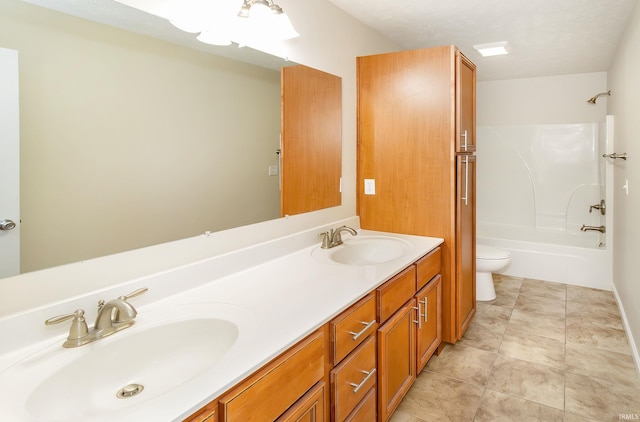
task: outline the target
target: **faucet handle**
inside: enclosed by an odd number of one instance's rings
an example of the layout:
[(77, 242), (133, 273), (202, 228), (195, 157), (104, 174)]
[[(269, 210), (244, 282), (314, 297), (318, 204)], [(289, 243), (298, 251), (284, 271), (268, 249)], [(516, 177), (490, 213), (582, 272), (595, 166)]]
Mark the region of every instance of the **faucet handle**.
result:
[(126, 301), (132, 298), (140, 295), (148, 291), (148, 288), (144, 287), (139, 289), (138, 289), (126, 295), (118, 297), (119, 300), (123, 300)]
[(74, 313), (61, 315), (50, 318), (45, 321), (45, 325), (51, 325), (60, 323), (68, 320), (73, 319), (67, 339), (63, 345), (65, 347), (72, 347), (78, 343), (78, 340), (88, 335), (89, 330), (84, 316), (84, 310), (78, 308)]
[(322, 243), (321, 248), (326, 249), (330, 248), (331, 244), (332, 233), (328, 231), (320, 233), (317, 235), (322, 237)]

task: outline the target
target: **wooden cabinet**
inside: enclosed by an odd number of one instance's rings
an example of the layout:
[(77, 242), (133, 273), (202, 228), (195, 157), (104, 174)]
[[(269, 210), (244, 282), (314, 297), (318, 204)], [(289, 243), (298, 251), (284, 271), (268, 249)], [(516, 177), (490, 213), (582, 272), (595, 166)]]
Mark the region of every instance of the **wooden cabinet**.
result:
[[(439, 237), (443, 238), (442, 252), (442, 340), (453, 344), (462, 336), (475, 312), (475, 159), (475, 67), (454, 45), (433, 48), (398, 52), (357, 58), (358, 101), (357, 211), (363, 229)], [(364, 195), (364, 179), (376, 179), (376, 195)]]
[(395, 410), (415, 380), (417, 374), (436, 350), (441, 340), (441, 307), (442, 287), (440, 274), (442, 250), (438, 247), (403, 270), (349, 307), (332, 320), (185, 420), (185, 422), (262, 421), (297, 422), (343, 421), (358, 422), (387, 421)]
[(415, 340), (416, 326), (414, 322), (414, 301), (409, 301), (388, 321), (378, 329), (378, 369), (379, 373), (378, 382), (379, 393), (378, 398), (378, 421), (387, 421), (415, 380), (416, 376), (415, 353)]
[[(375, 420), (375, 395), (377, 379), (376, 332), (378, 325), (376, 317), (376, 292), (372, 292), (335, 318), (329, 323), (331, 336), (332, 362), (335, 366), (330, 373), (331, 387), (331, 398), (332, 420), (336, 422), (341, 422), (347, 420), (367, 420), (359, 418), (370, 415), (372, 411)], [(374, 394), (372, 405), (370, 394), (372, 390)]]
[(441, 343), (442, 336), (441, 313), (441, 276), (437, 275), (422, 289), (416, 294), (415, 299), (418, 310), (418, 322), (416, 348), (417, 353), (416, 360), (416, 374), (422, 370)]
[(215, 401), (211, 402), (192, 415), (188, 418), (183, 421), (185, 422), (219, 422), (217, 417), (218, 413), (218, 403), (216, 399)]
[(325, 375), (325, 332), (321, 330), (311, 335), (277, 359), (255, 374), (246, 381), (235, 387), (219, 399), (220, 421), (229, 422), (236, 421), (241, 422), (275, 420), (281, 415)]
[(284, 414), (275, 421), (280, 422), (319, 422), (327, 420), (329, 419), (325, 417), (325, 402), (324, 404), (326, 384), (321, 381), (301, 398)]
[(378, 319), (381, 325), (378, 331), (378, 421), (387, 421), (395, 410), (415, 380), (417, 375), (437, 349), (441, 340), (441, 283), (440, 268), (441, 250), (438, 248), (413, 264), (385, 283), (376, 290), (379, 306)]

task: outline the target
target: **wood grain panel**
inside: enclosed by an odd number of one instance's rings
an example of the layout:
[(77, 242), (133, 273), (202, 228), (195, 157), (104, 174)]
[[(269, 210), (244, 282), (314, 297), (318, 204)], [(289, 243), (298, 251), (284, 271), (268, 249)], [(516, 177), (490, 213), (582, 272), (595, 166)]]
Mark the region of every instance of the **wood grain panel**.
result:
[(325, 376), (325, 338), (324, 331), (319, 331), (306, 338), (288, 352), (242, 383), (220, 398), (220, 420), (227, 422), (244, 422), (270, 420), (274, 420), (286, 411), (291, 405), (308, 391), (314, 384)]
[(419, 329), (418, 327), (416, 349), (417, 347), (416, 373), (420, 373), (440, 344), (442, 339), (442, 320), (441, 305), (442, 299), (441, 276), (437, 275), (419, 292), (416, 295), (422, 314), (426, 313), (426, 317), (424, 317)]
[(440, 248), (436, 248), (428, 254), (416, 262), (417, 273), (416, 280), (416, 291), (420, 290), (423, 287), (437, 274), (440, 272), (442, 256)]
[[(378, 327), (376, 320), (376, 293), (372, 292), (364, 298), (359, 301), (347, 310), (330, 322), (330, 328), (332, 348), (332, 362), (335, 366), (371, 334), (375, 333)], [(361, 333), (356, 340), (354, 333)], [(369, 325), (372, 321), (374, 324)]]
[(383, 323), (389, 318), (403, 305), (414, 296), (416, 290), (415, 286), (416, 274), (416, 270), (415, 265), (411, 265), (388, 281), (376, 289), (377, 294), (378, 312), (378, 322)]
[(414, 300), (409, 302), (378, 330), (378, 421), (387, 421), (415, 380), (416, 375), (415, 356), (415, 343)]
[(300, 65), (282, 68), (282, 122), (281, 215), (292, 215), (329, 207), (341, 205), (340, 180), (341, 175), (342, 91), (341, 78), (306, 66)]

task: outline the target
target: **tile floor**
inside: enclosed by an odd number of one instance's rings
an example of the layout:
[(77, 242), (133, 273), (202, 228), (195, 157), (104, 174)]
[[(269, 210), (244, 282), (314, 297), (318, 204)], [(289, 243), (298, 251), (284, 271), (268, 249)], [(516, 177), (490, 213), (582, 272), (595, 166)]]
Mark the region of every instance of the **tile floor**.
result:
[(611, 292), (542, 281), (502, 276), (495, 276), (497, 298), (490, 302), (478, 302), (477, 313), (463, 339), (453, 346), (448, 344), (440, 355), (432, 358), (392, 417), (391, 422), (464, 421), (605, 421), (640, 420), (640, 383), (615, 300)]

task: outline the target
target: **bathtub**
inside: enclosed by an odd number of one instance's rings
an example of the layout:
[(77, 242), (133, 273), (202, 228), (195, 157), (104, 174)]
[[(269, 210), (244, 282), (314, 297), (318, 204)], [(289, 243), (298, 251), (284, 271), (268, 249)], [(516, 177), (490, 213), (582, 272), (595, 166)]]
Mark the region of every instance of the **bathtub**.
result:
[(508, 268), (499, 273), (511, 276), (534, 279), (607, 290), (611, 290), (612, 280), (612, 265), (611, 254), (604, 244), (599, 233), (571, 233), (550, 231), (546, 232), (526, 227), (477, 223), (477, 243), (509, 250), (512, 255), (511, 263)]

